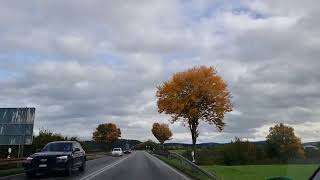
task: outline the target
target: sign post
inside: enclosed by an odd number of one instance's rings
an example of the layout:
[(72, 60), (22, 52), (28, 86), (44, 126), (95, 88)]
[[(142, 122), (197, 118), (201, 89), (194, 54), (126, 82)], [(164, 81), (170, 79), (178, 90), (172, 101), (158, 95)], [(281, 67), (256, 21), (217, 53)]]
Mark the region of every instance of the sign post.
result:
[(195, 156), (194, 158), (195, 154), (193, 150), (191, 153), (192, 157), (192, 162), (195, 163)]
[(8, 154), (7, 158), (10, 159), (12, 157), (10, 157), (12, 150), (11, 148), (8, 148)]

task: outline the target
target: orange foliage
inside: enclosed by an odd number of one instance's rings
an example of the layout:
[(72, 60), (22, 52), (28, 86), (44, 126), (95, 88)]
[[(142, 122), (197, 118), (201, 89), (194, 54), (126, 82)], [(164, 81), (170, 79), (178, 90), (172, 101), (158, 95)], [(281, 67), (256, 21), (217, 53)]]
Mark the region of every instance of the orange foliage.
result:
[(159, 112), (171, 115), (171, 123), (181, 120), (186, 125), (190, 128), (194, 145), (199, 133), (197, 129), (200, 120), (204, 121), (212, 125), (215, 125), (218, 130), (222, 131), (225, 125), (224, 118), (226, 112), (231, 112), (233, 107), (231, 101), (231, 95), (226, 84), (213, 67), (208, 67), (202, 66), (189, 69), (186, 71), (174, 74), (173, 78), (168, 81), (166, 81), (159, 87), (156, 95), (158, 99), (157, 103)]
[(110, 144), (117, 140), (120, 136), (121, 138), (121, 132), (120, 130), (115, 124), (111, 123), (107, 123), (105, 124), (101, 124), (97, 127), (95, 132), (93, 134), (93, 140), (97, 143), (103, 143)]
[(170, 129), (169, 128), (168, 124), (166, 124), (154, 123), (153, 125), (152, 132), (153, 134), (160, 143), (161, 144), (162, 144), (166, 141), (170, 139), (172, 137), (172, 133)]

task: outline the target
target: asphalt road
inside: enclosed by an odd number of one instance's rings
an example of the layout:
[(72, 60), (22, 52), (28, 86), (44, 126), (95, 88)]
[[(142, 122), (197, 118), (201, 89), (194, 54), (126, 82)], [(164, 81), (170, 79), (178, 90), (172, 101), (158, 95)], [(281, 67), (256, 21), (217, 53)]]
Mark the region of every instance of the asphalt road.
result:
[[(122, 157), (111, 157), (109, 156), (89, 161), (88, 160), (85, 172), (75, 171), (72, 176), (68, 177), (59, 174), (43, 175), (34, 179), (53, 180), (189, 180), (186, 176), (180, 173), (163, 162), (157, 158), (145, 152), (141, 151), (137, 151), (129, 155), (125, 155)], [(21, 175), (13, 176), (5, 179), (10, 180), (24, 180), (28, 179), (22, 173)]]

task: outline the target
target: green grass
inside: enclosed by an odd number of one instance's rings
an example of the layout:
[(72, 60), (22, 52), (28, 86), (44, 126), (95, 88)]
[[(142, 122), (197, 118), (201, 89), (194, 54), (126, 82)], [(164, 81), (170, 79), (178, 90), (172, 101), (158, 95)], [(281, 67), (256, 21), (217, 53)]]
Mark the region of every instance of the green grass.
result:
[(19, 174), (24, 172), (23, 168), (15, 168), (17, 169), (2, 170), (0, 170), (0, 177), (9, 176), (10, 175)]
[(314, 172), (318, 167), (318, 165), (311, 165), (258, 165), (236, 166), (216, 166), (218, 165), (210, 166), (200, 166), (204, 169), (211, 173), (216, 174), (223, 180), (264, 180), (271, 177), (284, 176), (293, 178), (293, 180), (307, 180)]
[(170, 150), (170, 152), (176, 153), (182, 155), (182, 153), (183, 153), (187, 150), (183, 149), (178, 149), (176, 150)]

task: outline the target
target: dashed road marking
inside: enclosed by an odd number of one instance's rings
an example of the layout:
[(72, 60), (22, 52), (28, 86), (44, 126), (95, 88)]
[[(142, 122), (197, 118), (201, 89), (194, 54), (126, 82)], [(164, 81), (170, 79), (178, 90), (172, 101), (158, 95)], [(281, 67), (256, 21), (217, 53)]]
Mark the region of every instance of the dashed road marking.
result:
[(115, 162), (102, 168), (102, 169), (96, 171), (80, 179), (81, 180), (90, 180), (95, 177), (104, 172), (114, 167), (124, 161), (133, 156), (131, 155), (125, 158)]

